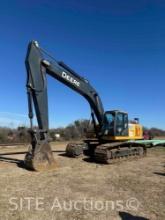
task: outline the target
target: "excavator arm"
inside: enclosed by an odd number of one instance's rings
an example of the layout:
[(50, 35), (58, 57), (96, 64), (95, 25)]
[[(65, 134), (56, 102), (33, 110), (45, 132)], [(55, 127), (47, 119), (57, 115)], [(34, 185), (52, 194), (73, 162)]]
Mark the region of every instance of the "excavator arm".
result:
[[(91, 108), (91, 113), (95, 129), (96, 135), (97, 133), (96, 122), (101, 129), (103, 123), (104, 113), (103, 105), (99, 96), (95, 89), (90, 85), (89, 81), (85, 79), (78, 74), (65, 64), (57, 61), (49, 55), (43, 49), (39, 47), (38, 42), (34, 41), (29, 43), (25, 64), (26, 62), (27, 76), (27, 92), (28, 96), (29, 116), (31, 123), (31, 134), (32, 144), (30, 149), (25, 158), (26, 166), (36, 170), (47, 169), (50, 167), (54, 167), (55, 163), (48, 139), (49, 122), (48, 117), (48, 108), (47, 85), (47, 79), (46, 74), (47, 74), (64, 84), (84, 97), (88, 102)], [(38, 130), (33, 129), (33, 107), (34, 109), (38, 124)]]

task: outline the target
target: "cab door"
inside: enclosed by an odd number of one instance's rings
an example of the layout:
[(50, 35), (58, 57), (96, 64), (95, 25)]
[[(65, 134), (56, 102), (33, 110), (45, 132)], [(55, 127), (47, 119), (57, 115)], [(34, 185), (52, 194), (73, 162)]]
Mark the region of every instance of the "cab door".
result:
[(128, 115), (127, 113), (117, 112), (116, 114), (116, 118), (115, 123), (116, 121), (115, 126), (115, 136), (128, 136)]

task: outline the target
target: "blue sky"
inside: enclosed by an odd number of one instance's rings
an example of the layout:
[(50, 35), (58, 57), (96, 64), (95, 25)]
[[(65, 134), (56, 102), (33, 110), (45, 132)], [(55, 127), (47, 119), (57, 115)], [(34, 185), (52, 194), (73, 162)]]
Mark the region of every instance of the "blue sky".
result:
[[(64, 1), (56, 0), (52, 1), (46, 0), (24, 1), (18, 0), (2, 1), (0, 9), (0, 23), (1, 31), (0, 38), (1, 62), (0, 111), (0, 125), (7, 125), (14, 126), (20, 124), (24, 124), (28, 125), (27, 112), (27, 103), (25, 86), (26, 80), (26, 74), (24, 62), (28, 42), (33, 39), (37, 40), (43, 48), (47, 49), (57, 60), (62, 60), (76, 71), (87, 78), (100, 94), (105, 108), (105, 110), (114, 109), (120, 109), (129, 112), (130, 118), (139, 117), (144, 125), (149, 127), (154, 126), (165, 129), (165, 99), (164, 95), (165, 71), (165, 1), (157, 0), (140, 0), (136, 1), (128, 0), (92, 0), (68, 0)], [(58, 82), (48, 76), (50, 125), (52, 127), (64, 126), (79, 118), (89, 118), (90, 110), (88, 104), (85, 99)]]

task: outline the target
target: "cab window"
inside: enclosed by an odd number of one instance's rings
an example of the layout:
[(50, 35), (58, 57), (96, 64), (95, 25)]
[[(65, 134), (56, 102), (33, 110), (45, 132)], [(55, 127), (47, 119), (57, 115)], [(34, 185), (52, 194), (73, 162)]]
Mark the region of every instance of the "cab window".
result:
[(116, 119), (116, 135), (120, 136), (124, 136), (128, 135), (128, 116), (127, 114), (119, 113), (118, 112)]

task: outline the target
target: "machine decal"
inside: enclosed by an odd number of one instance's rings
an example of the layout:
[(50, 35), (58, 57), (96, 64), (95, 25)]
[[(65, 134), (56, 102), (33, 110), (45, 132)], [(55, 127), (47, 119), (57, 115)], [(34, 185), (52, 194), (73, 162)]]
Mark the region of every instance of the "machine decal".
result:
[(70, 82), (78, 87), (80, 87), (80, 82), (79, 82), (70, 76), (65, 72), (63, 70), (62, 75), (62, 77)]

